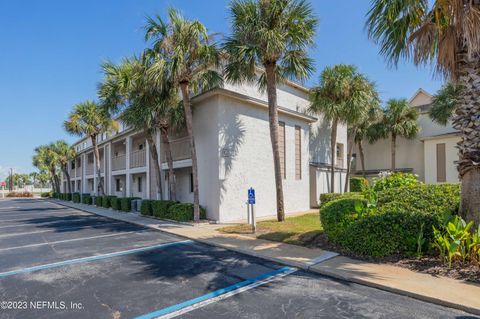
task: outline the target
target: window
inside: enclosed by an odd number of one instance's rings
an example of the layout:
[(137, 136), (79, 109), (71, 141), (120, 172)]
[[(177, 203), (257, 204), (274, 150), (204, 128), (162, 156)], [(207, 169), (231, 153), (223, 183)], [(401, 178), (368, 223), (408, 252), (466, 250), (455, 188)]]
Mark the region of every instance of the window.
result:
[(344, 156), (344, 144), (340, 143), (337, 143), (336, 146), (336, 166), (340, 168), (343, 168)]
[(445, 143), (440, 143), (436, 145), (436, 160), (437, 178), (437, 182), (440, 183), (446, 182), (446, 147)]
[(143, 144), (139, 144), (138, 148), (139, 150), (143, 150), (144, 146)]
[(297, 180), (301, 180), (302, 178), (301, 165), (301, 127), (297, 126), (295, 126), (295, 179)]
[(118, 178), (116, 180), (116, 191), (119, 192), (123, 191), (123, 189), (122, 180)]
[(282, 177), (284, 180), (286, 177), (286, 164), (285, 139), (285, 123), (283, 122), (279, 122), (279, 131), (278, 135), (279, 145), (280, 165), (280, 166)]
[(193, 173), (190, 173), (190, 192), (191, 192), (195, 191), (193, 189)]
[(138, 177), (137, 180), (137, 190), (139, 193), (142, 192), (142, 177)]
[(75, 160), (71, 161), (71, 168), (72, 170), (75, 169)]

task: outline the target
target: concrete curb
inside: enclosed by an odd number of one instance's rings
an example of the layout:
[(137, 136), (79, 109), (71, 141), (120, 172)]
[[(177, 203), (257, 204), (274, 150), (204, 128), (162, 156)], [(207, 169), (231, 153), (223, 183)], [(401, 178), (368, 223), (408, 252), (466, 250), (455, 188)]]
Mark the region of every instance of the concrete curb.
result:
[[(480, 309), (466, 306), (461, 304), (455, 303), (405, 290), (385, 285), (374, 283), (367, 280), (345, 276), (335, 272), (322, 269), (315, 269), (313, 266), (340, 255), (335, 253), (324, 257), (320, 256), (316, 258), (309, 263), (301, 263), (263, 255), (250, 250), (243, 249), (220, 244), (208, 240), (192, 238), (184, 235), (180, 235), (165, 229), (161, 229), (150, 225), (146, 225), (132, 221), (106, 216), (81, 208), (74, 207), (58, 201), (52, 200), (47, 201), (67, 207), (77, 209), (82, 211), (100, 216), (118, 220), (139, 226), (150, 228), (158, 231), (162, 231), (182, 238), (189, 239), (211, 246), (227, 249), (232, 251), (282, 264), (300, 269), (345, 282), (350, 282), (377, 289), (405, 296), (422, 301), (468, 312), (476, 315), (480, 315)], [(164, 221), (167, 223), (186, 226), (182, 224), (170, 221)]]

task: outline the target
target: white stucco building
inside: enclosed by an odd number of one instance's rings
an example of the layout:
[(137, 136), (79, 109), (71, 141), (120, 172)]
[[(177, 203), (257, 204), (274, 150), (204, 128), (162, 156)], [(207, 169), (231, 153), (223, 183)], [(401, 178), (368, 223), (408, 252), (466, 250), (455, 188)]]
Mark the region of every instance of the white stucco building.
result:
[[(456, 144), (460, 139), (458, 132), (454, 129), (450, 122), (445, 126), (433, 122), (429, 116), (432, 100), (432, 95), (420, 88), (412, 97), (409, 101), (411, 107), (417, 108), (419, 112), (418, 123), (420, 127), (420, 131), (418, 135), (415, 139), (410, 140), (402, 138), (397, 138), (396, 157), (396, 166), (398, 170), (415, 173), (419, 175), (420, 180), (430, 184), (449, 182), (459, 182), (458, 173), (454, 162), (458, 159)], [(372, 144), (364, 142), (365, 164), (367, 175), (374, 176), (379, 172), (389, 170), (391, 161), (391, 139), (385, 139)], [(361, 167), (359, 155), (357, 149), (355, 149), (355, 166), (356, 174), (361, 175)]]
[[(275, 186), (272, 153), (269, 130), (267, 96), (251, 84), (237, 85), (226, 83), (221, 87), (200, 94), (192, 98), (193, 124), (198, 161), (200, 204), (207, 209), (207, 218), (215, 221), (226, 222), (246, 219), (247, 188), (253, 187), (256, 191), (256, 216), (272, 216), (276, 214)], [(320, 193), (329, 191), (328, 169), (330, 154), (330, 127), (320, 119), (304, 113), (308, 105), (308, 90), (297, 84), (290, 82), (278, 87), (281, 157), (286, 213), (304, 211), (317, 204)], [(118, 133), (112, 136), (104, 135), (99, 138), (101, 171), (105, 193), (122, 197), (131, 196), (154, 199), (156, 195), (153, 167), (145, 136), (123, 126)], [(191, 161), (189, 143), (185, 132), (170, 137), (175, 170), (177, 201), (193, 202), (191, 181)], [(93, 152), (89, 139), (84, 138), (74, 144), (78, 154), (77, 158), (70, 166), (73, 191), (95, 194), (97, 188)], [(337, 158), (337, 180), (336, 191), (340, 191), (344, 182), (345, 154), (347, 139), (345, 126), (339, 126), (338, 131)], [(157, 142), (162, 171), (163, 189), (165, 194), (168, 190), (165, 157), (158, 133)], [(66, 190), (66, 180), (63, 178), (62, 189)]]

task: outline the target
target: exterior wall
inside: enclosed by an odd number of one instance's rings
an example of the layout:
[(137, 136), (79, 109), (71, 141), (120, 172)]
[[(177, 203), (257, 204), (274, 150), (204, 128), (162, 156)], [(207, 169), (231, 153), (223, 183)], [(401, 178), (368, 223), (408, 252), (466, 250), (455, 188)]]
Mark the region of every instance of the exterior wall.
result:
[[(256, 216), (274, 216), (276, 212), (276, 202), (273, 160), (269, 131), (268, 113), (266, 109), (249, 105), (237, 100), (222, 96), (220, 100), (219, 119), (219, 144), (217, 152), (220, 156), (219, 176), (220, 186), (220, 213), (219, 220), (223, 222), (246, 219), (246, 211), (247, 189), (251, 187), (256, 188)], [(285, 209), (286, 213), (305, 210), (309, 208), (309, 173), (308, 169), (309, 149), (308, 139), (309, 133), (309, 127), (307, 123), (289, 116), (281, 115), (279, 120), (285, 122), (286, 177), (283, 182)], [(301, 126), (302, 150), (302, 180), (295, 180), (295, 134), (295, 125)]]
[[(145, 173), (140, 173), (142, 174), (132, 174), (131, 177), (131, 196), (134, 197), (147, 198), (147, 177)], [(139, 184), (139, 177), (141, 180), (141, 189), (140, 193), (138, 190)]]
[(458, 156), (456, 146), (459, 141), (460, 141), (460, 137), (456, 136), (451, 136), (449, 137), (439, 138), (427, 140), (424, 141), (425, 159), (425, 183), (433, 184), (437, 184), (437, 161), (436, 157), (437, 155), (436, 150), (437, 144), (441, 143), (445, 143), (446, 163), (446, 182), (450, 183), (459, 181), (458, 174), (455, 163), (454, 162), (458, 160)]
[[(193, 203), (193, 192), (191, 192), (190, 182), (191, 178), (191, 168), (182, 168), (175, 171), (176, 182), (177, 188), (176, 186), (176, 191), (177, 201), (188, 203)], [(212, 206), (206, 202), (201, 200), (200, 205), (207, 208), (208, 218), (212, 218), (211, 213)], [(199, 190), (200, 195), (202, 195), (203, 188)]]

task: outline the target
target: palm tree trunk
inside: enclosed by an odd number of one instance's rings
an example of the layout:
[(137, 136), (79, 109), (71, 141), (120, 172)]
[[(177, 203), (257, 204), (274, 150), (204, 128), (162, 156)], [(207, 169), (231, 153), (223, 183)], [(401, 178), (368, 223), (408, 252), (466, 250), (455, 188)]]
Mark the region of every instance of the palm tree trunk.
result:
[(275, 63), (269, 63), (265, 65), (266, 72), (267, 92), (268, 97), (269, 117), (270, 136), (272, 145), (274, 164), (274, 170), (276, 189), (277, 211), (277, 221), (285, 221), (284, 201), (283, 192), (283, 180), (281, 170), (278, 130), (279, 125), (278, 114), (277, 101)]
[(67, 184), (68, 193), (72, 194), (71, 185), (71, 180), (70, 175), (68, 171), (68, 164), (64, 164), (66, 165), (62, 165), (63, 171), (66, 177), (68, 185)]
[(169, 143), (168, 129), (166, 128), (162, 128), (161, 135), (163, 145), (165, 148), (165, 152), (168, 169), (168, 174), (169, 194), (170, 198), (169, 199), (173, 201), (176, 201), (176, 183), (173, 168), (173, 161), (170, 142)]
[(200, 219), (199, 191), (198, 184), (198, 170), (196, 150), (194, 137), (193, 126), (193, 119), (191, 107), (190, 102), (189, 83), (185, 81), (180, 83), (181, 90), (185, 115), (186, 125), (187, 130), (190, 144), (192, 161), (192, 173), (194, 200), (194, 221), (199, 221)]
[(346, 177), (345, 181), (344, 192), (348, 192), (349, 181), (351, 166), (352, 155), (354, 143), (355, 138), (356, 130), (353, 130), (352, 136), (348, 142), (347, 162), (347, 166)]
[(335, 170), (336, 152), (337, 132), (338, 120), (336, 119), (332, 121), (331, 136), (331, 170), (330, 193), (334, 193), (335, 185)]
[(392, 172), (395, 171), (396, 167), (396, 135), (392, 134), (391, 141), (391, 168)]
[(362, 171), (362, 175), (365, 179), (366, 178), (365, 163), (363, 147), (362, 142), (361, 140), (357, 142), (360, 156), (361, 162)]
[(453, 127), (461, 132), (461, 138), (457, 145), (459, 150), (459, 160), (457, 163), (457, 167), (461, 181), (461, 200), (459, 214), (467, 221), (474, 221), (476, 228), (480, 225), (480, 136), (478, 133), (480, 129), (479, 117), (480, 111), (480, 60), (478, 56), (469, 57), (465, 54), (459, 54), (457, 58), (458, 62), (458, 79), (463, 88), (460, 94), (456, 111), (453, 117)]
[(155, 171), (156, 187), (156, 199), (158, 199), (162, 200), (163, 198), (163, 192), (161, 176), (161, 172), (158, 155), (157, 148), (154, 139), (150, 133), (149, 132), (145, 132), (148, 143), (149, 144), (151, 161), (153, 163), (154, 173)]
[(60, 185), (60, 181), (58, 175), (57, 177), (56, 172), (53, 172), (53, 176), (56, 188), (57, 188), (57, 193), (61, 193)]
[(96, 136), (91, 136), (92, 146), (93, 146), (97, 173), (97, 184), (98, 190), (97, 194), (98, 196), (102, 196), (104, 195), (104, 191), (103, 184), (101, 177), (101, 167), (99, 151), (98, 146), (96, 140)]

